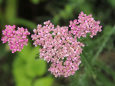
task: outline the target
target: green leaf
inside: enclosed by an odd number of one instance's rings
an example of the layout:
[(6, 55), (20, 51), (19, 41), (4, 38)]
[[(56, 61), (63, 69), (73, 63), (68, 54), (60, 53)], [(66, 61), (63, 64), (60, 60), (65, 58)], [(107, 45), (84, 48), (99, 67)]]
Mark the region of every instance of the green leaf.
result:
[(46, 71), (46, 62), (44, 60), (38, 59), (36, 61), (35, 56), (36, 58), (37, 54), (39, 54), (39, 47), (32, 47), (30, 43), (28, 43), (28, 46), (24, 46), (24, 47), (21, 52), (18, 52), (17, 56), (16, 56), (14, 61), (13, 64), (13, 74), (15, 78), (16, 82), (16, 86), (31, 86), (32, 82), (32, 81), (35, 77), (44, 75)]
[(16, 82), (16, 86), (32, 86), (31, 83), (32, 85), (32, 80), (25, 77), (21, 77), (21, 79), (18, 79)]
[(111, 6), (115, 7), (115, 0), (108, 0), (108, 3), (112, 5)]
[(46, 70), (46, 62), (44, 60), (38, 59), (39, 60), (34, 60), (30, 61), (27, 65), (27, 70), (26, 71), (29, 76), (33, 77), (37, 76), (41, 76), (45, 74)]
[(29, 42), (27, 46), (24, 46), (24, 47), (21, 51), (20, 53), (19, 51), (17, 57), (21, 58), (26, 61), (33, 60), (35, 60), (36, 55), (39, 54), (39, 47), (32, 47), (31, 43)]
[(18, 57), (16, 58), (20, 58), (23, 59), (26, 63), (25, 67), (26, 65), (26, 69), (27, 75), (28, 75), (32, 77), (38, 76), (42, 76), (46, 71), (46, 62), (45, 61), (40, 59), (36, 60), (35, 58), (37, 55), (38, 53), (39, 55), (39, 47), (36, 47), (32, 48), (30, 43), (29, 42), (27, 47), (26, 45), (22, 51), (18, 53)]
[(32, 79), (27, 77), (26, 76), (26, 67), (25, 69), (26, 65), (25, 67), (26, 64), (27, 63), (20, 58), (16, 58), (13, 64), (13, 74), (15, 79), (16, 85), (17, 86), (27, 86), (25, 85), (30, 86), (31, 86)]
[(32, 0), (31, 1), (33, 4), (37, 4), (41, 1), (39, 0)]
[(53, 78), (51, 77), (47, 77), (43, 78), (36, 80), (33, 86), (52, 86), (53, 80)]

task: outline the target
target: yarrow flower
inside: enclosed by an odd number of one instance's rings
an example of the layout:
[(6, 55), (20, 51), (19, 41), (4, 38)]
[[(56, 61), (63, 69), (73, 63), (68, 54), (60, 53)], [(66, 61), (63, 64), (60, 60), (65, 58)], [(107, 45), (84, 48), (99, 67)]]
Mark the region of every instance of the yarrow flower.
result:
[[(80, 57), (81, 52), (82, 54), (82, 47), (84, 47), (84, 44), (78, 41), (77, 42), (77, 38), (84, 37), (86, 37), (87, 33), (90, 33), (90, 36), (91, 38), (97, 34), (97, 32), (101, 32), (101, 30), (102, 26), (98, 25), (101, 23), (99, 21), (95, 21), (93, 17), (92, 19), (92, 15), (88, 15), (88, 16), (82, 12), (81, 12), (78, 17), (79, 18), (72, 21), (70, 21), (70, 23), (69, 27), (65, 26), (62, 26), (62, 27), (58, 25), (55, 27), (49, 20), (45, 22), (44, 21), (44, 25), (38, 24), (37, 29), (35, 29), (33, 30), (34, 34), (31, 35), (31, 37), (34, 42), (33, 44), (36, 46), (41, 46), (40, 51), (40, 58), (45, 60), (46, 61), (51, 64), (50, 68), (48, 69), (55, 77), (59, 77), (62, 76), (67, 77), (71, 75), (74, 75), (75, 73), (79, 68), (79, 66), (81, 62)], [(23, 28), (24, 27), (19, 28), (19, 26), (16, 31), (16, 25), (11, 26), (9, 25), (5, 25), (6, 29), (2, 31), (3, 35), (2, 39), (3, 43), (9, 42), (8, 43), (9, 46), (13, 53), (17, 51), (21, 51), (23, 49), (24, 45), (27, 45), (28, 39), (27, 40), (27, 35), (30, 35), (30, 31), (29, 33), (28, 30)]]
[(91, 16), (93, 15), (88, 15), (88, 16), (82, 12), (81, 12), (78, 17), (79, 18), (72, 21), (70, 21), (70, 25), (68, 26), (72, 29), (71, 30), (70, 32), (78, 38), (82, 37), (86, 37), (86, 34), (89, 33), (90, 33), (90, 36), (91, 38), (97, 34), (97, 32), (101, 32), (102, 25), (101, 27), (100, 25), (99, 27), (100, 21), (95, 21), (93, 17)]
[(27, 40), (27, 35), (31, 35), (30, 34), (27, 29), (22, 28), (24, 27), (19, 28), (19, 26), (17, 30), (15, 28), (17, 27), (15, 25), (11, 26), (9, 25), (4, 26), (6, 27), (6, 29), (2, 31), (3, 36), (1, 40), (3, 41), (3, 43), (9, 42), (8, 43), (8, 44), (10, 48), (11, 51), (12, 49), (12, 53), (16, 52), (17, 51), (21, 51), (22, 50), (24, 45), (27, 45), (28, 39)]
[(55, 74), (55, 77), (59, 77), (62, 76), (67, 77), (74, 74), (79, 68), (79, 64), (81, 63), (80, 59), (80, 55), (82, 52), (82, 48), (80, 48), (84, 46), (84, 44), (77, 41), (75, 37), (74, 39), (71, 34), (68, 33), (68, 27), (65, 26), (61, 27), (60, 26), (54, 27), (54, 26), (50, 21), (46, 21), (45, 23), (44, 21), (44, 26), (40, 25), (38, 25), (37, 29), (33, 29), (34, 33), (31, 37), (33, 38), (31, 39), (35, 41), (34, 42), (33, 44), (36, 46), (39, 45), (43, 47), (40, 50), (40, 58), (44, 59), (45, 60), (49, 63), (50, 61), (51, 65), (49, 69), (54, 76)]

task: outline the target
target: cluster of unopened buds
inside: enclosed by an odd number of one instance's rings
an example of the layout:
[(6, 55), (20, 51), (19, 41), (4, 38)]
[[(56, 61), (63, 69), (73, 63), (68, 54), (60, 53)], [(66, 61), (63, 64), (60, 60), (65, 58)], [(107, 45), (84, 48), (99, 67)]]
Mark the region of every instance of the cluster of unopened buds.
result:
[[(34, 42), (33, 44), (36, 46), (41, 46), (40, 53), (40, 58), (43, 59), (49, 63), (51, 63), (51, 65), (49, 69), (48, 69), (55, 77), (59, 77), (62, 76), (67, 77), (71, 75), (74, 75), (75, 73), (79, 68), (79, 66), (81, 62), (80, 57), (81, 52), (82, 54), (82, 47), (84, 47), (84, 44), (78, 41), (77, 42), (77, 38), (84, 37), (86, 37), (87, 33), (90, 33), (90, 36), (91, 38), (97, 34), (97, 32), (101, 32), (101, 30), (102, 26), (99, 26), (100, 22), (99, 21), (95, 21), (93, 17), (92, 19), (92, 15), (87, 16), (87, 15), (82, 12), (81, 12), (78, 17), (79, 18), (72, 21), (70, 21), (70, 25), (68, 26), (62, 26), (62, 27), (58, 25), (56, 27), (49, 21), (51, 20), (46, 21), (43, 26), (40, 24), (38, 24), (37, 29), (35, 29), (33, 30), (34, 34), (32, 34), (31, 37)], [(27, 40), (27, 35), (30, 35), (30, 34), (27, 29), (25, 29), (22, 27), (15, 30), (16, 27), (14, 26), (6, 25), (6, 29), (4, 30), (3, 31), (3, 35), (2, 39), (3, 43), (9, 42), (8, 43), (9, 46), (13, 53), (17, 51), (21, 51), (22, 50), (24, 45), (27, 45), (28, 39)]]

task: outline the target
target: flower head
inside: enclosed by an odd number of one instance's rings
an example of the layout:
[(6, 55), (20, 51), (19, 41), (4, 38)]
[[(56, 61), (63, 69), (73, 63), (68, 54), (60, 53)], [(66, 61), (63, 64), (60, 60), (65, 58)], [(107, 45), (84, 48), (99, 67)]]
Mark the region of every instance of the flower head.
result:
[(70, 21), (70, 25), (68, 26), (72, 29), (71, 30), (70, 32), (74, 35), (79, 38), (82, 37), (86, 37), (87, 33), (90, 33), (90, 36), (91, 38), (97, 34), (97, 32), (101, 32), (101, 30), (102, 26), (99, 26), (100, 22), (101, 21), (95, 21), (93, 17), (91, 16), (93, 15), (88, 15), (88, 16), (82, 12), (81, 12), (78, 17), (78, 20), (76, 19), (72, 21)]
[(24, 27), (19, 28), (19, 26), (17, 30), (15, 28), (17, 27), (15, 25), (11, 26), (9, 25), (4, 26), (6, 27), (6, 29), (2, 31), (3, 35), (2, 39), (1, 39), (3, 42), (4, 43), (8, 42), (8, 44), (10, 48), (11, 51), (12, 49), (12, 53), (16, 52), (17, 51), (21, 51), (22, 50), (24, 45), (27, 45), (28, 39), (27, 40), (27, 35), (31, 35), (30, 34), (27, 29), (22, 28)]
[(45, 23), (44, 21), (44, 26), (40, 25), (38, 25), (37, 29), (34, 29), (34, 34), (30, 37), (32, 37), (32, 40), (34, 40), (34, 44), (35, 46), (39, 45), (43, 47), (40, 50), (40, 58), (41, 58), (51, 63), (51, 68), (50, 66), (49, 71), (52, 71), (50, 72), (56, 76), (54, 77), (62, 76), (66, 77), (74, 74), (76, 70), (80, 69), (79, 68), (79, 64), (81, 63), (80, 59), (80, 55), (82, 52), (82, 48), (80, 47), (84, 46), (83, 44), (79, 42), (74, 38), (73, 38), (71, 34), (68, 33), (68, 27), (65, 26), (61, 27), (60, 26), (54, 27), (54, 26), (50, 21), (46, 21)]

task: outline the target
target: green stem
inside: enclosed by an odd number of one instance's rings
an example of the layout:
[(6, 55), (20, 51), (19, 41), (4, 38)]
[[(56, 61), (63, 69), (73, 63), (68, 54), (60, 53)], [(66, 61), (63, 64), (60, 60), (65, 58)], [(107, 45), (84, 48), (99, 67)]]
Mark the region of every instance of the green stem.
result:
[(104, 48), (110, 37), (114, 32), (115, 30), (115, 25), (112, 30), (103, 38), (106, 38), (102, 41), (102, 45), (101, 43), (100, 47), (97, 51), (95, 55), (92, 60), (92, 63), (94, 63), (94, 62), (98, 57), (100, 53), (101, 53)]
[[(81, 55), (81, 58), (84, 64), (87, 68), (86, 68), (90, 74), (91, 74), (94, 80), (96, 78), (96, 75), (95, 72), (93, 71), (93, 69), (91, 65), (90, 62), (88, 62), (88, 60), (87, 60), (88, 56), (86, 56), (86, 54), (84, 53)], [(87, 58), (86, 58), (87, 57)]]
[(17, 9), (18, 5), (17, 4), (18, 0), (7, 0), (6, 3), (5, 13), (5, 17), (8, 23), (13, 24), (13, 22), (15, 19), (17, 15)]
[(30, 21), (24, 19), (16, 18), (15, 20), (15, 24), (22, 25), (27, 27), (33, 29), (37, 27), (37, 24), (34, 23)]

